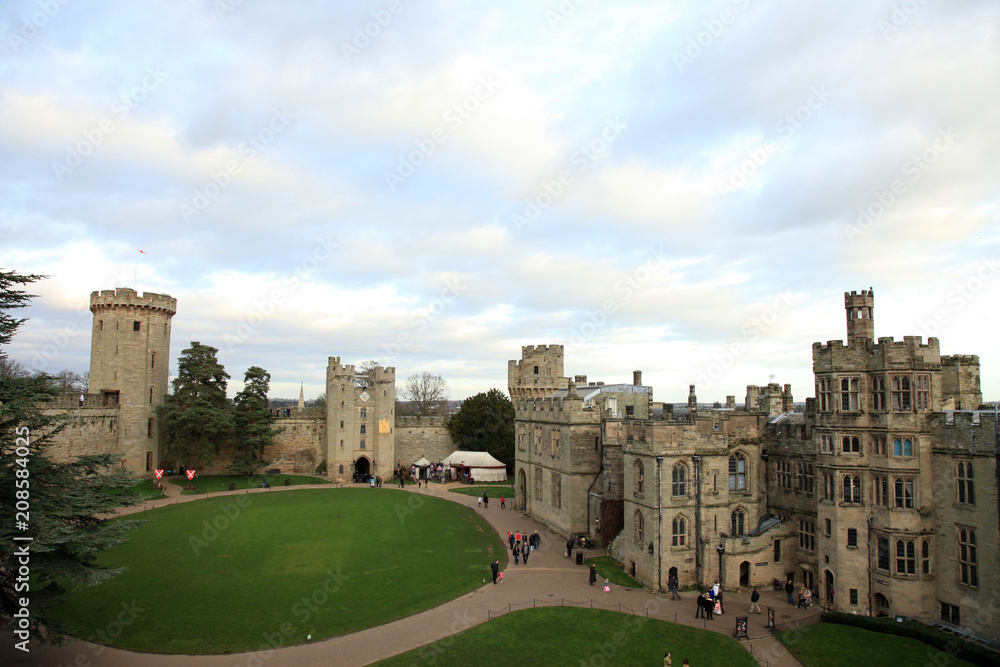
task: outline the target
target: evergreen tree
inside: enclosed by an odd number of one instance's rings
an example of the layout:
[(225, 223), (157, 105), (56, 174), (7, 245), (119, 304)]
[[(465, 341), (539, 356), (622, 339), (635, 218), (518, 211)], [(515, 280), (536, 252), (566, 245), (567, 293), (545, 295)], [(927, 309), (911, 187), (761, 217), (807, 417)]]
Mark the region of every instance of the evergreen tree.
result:
[[(123, 532), (140, 524), (139, 520), (108, 522), (97, 517), (115, 512), (116, 507), (135, 504), (139, 499), (135, 494), (110, 495), (104, 487), (127, 489), (137, 480), (117, 465), (117, 455), (83, 455), (68, 463), (56, 463), (45, 455), (53, 436), (63, 428), (58, 416), (45, 414), (46, 402), (59, 393), (51, 377), (44, 374), (0, 373), (0, 514), (7, 519), (0, 523), (0, 629), (15, 633), (17, 648), (29, 648), (28, 639), (57, 643), (62, 637), (63, 625), (50, 616), (51, 607), (63, 599), (68, 589), (98, 584), (121, 571), (94, 565), (95, 554), (125, 540)], [(9, 310), (26, 306), (33, 297), (19, 288), (44, 277), (0, 270), (0, 363), (7, 360), (4, 348), (25, 320), (10, 316)], [(22, 615), (22, 600), (27, 600), (27, 616)]]
[(509, 471), (513, 471), (514, 459), (514, 421), (515, 413), (513, 404), (504, 392), (494, 388), (485, 393), (480, 393), (463, 401), (459, 411), (449, 419), (447, 426), (453, 440), (460, 449), (472, 451), (487, 451), (493, 456), (507, 465)]
[(254, 366), (246, 371), (244, 380), (245, 386), (234, 398), (234, 423), (237, 445), (237, 453), (233, 461), (228, 467), (230, 471), (242, 474), (252, 474), (270, 465), (271, 461), (263, 458), (266, 448), (272, 445), (277, 434), (285, 429), (272, 427), (277, 417), (270, 413), (268, 397), (270, 374), (262, 368)]
[(165, 437), (165, 452), (167, 460), (189, 468), (193, 468), (212, 459), (218, 453), (222, 441), (231, 434), (233, 429), (232, 406), (226, 396), (228, 374), (216, 358), (218, 349), (193, 341), (191, 346), (183, 351), (178, 361), (178, 375), (173, 381), (173, 392), (157, 410)]

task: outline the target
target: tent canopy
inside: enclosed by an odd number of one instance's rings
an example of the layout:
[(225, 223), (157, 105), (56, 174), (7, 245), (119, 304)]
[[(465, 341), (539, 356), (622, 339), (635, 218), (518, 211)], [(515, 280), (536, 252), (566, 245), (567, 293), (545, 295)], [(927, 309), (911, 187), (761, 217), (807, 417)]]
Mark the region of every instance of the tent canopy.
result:
[(424, 457), (422, 457), (411, 465), (419, 467), (425, 467), (431, 465), (431, 462)]
[(443, 465), (459, 468), (468, 468), (473, 479), (477, 481), (507, 481), (506, 465), (495, 458), (487, 452), (475, 451), (463, 451), (457, 450), (442, 461)]

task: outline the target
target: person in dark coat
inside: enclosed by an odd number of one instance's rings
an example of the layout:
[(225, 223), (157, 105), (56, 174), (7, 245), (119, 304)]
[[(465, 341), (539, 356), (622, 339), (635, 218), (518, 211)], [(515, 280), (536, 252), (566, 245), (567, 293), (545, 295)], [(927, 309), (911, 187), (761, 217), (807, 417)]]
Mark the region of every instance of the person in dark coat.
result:
[(597, 580), (597, 576), (596, 569), (594, 564), (590, 564), (589, 579), (589, 583), (592, 587)]
[(499, 567), (498, 560), (495, 560), (491, 565), (493, 584), (496, 584), (499, 572)]
[(703, 598), (703, 602), (705, 613), (707, 620), (714, 620), (714, 601), (707, 595)]
[(522, 555), (523, 563), (527, 565), (530, 549), (526, 542), (522, 544), (522, 552), (521, 550)]
[(705, 594), (701, 591), (696, 601), (696, 614), (695, 618), (704, 618), (705, 602)]
[(574, 545), (572, 538), (571, 538), (566, 541), (567, 558), (571, 558)]
[(788, 603), (795, 606), (795, 602), (793, 598), (794, 589), (794, 585), (791, 579), (788, 579), (785, 585), (784, 589), (787, 595)]

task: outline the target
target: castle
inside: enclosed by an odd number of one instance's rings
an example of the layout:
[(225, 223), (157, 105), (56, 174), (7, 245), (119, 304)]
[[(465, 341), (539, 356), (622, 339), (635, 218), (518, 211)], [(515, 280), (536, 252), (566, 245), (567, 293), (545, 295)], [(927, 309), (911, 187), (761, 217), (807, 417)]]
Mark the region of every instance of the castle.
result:
[(563, 348), (559, 345), (523, 347), (521, 361), (508, 362), (509, 386), (516, 408), (516, 501), (527, 513), (563, 535), (579, 534), (608, 545), (630, 574), (648, 588), (664, 592), (672, 576), (685, 588), (720, 582), (729, 591), (791, 580), (816, 591), (823, 606), (838, 611), (909, 616), (996, 641), (1000, 633), (992, 617), (1000, 601), (1000, 530), (998, 526), (998, 443), (996, 409), (982, 410), (978, 356), (942, 356), (937, 338), (874, 338), (874, 292), (845, 292), (848, 340), (812, 345), (815, 397), (806, 399), (804, 412), (794, 412), (790, 385), (749, 386), (741, 407), (732, 395), (710, 407), (699, 403), (692, 384), (686, 405), (656, 403), (636, 370), (631, 384), (604, 384), (563, 377)]
[[(164, 294), (138, 293), (128, 287), (91, 293), (90, 303), (93, 319), (89, 387), (87, 395), (61, 395), (48, 410), (63, 417), (67, 427), (54, 438), (49, 453), (57, 460), (66, 460), (80, 453), (114, 453), (121, 456), (121, 465), (140, 476), (151, 476), (153, 470), (184, 462), (165, 461), (156, 410), (164, 401), (168, 389), (171, 322), (177, 308), (177, 300)], [(400, 417), (395, 415), (395, 368), (377, 366), (363, 371), (342, 363), (340, 357), (329, 357), (326, 376), (326, 408), (306, 409), (300, 397), (299, 408), (277, 411), (278, 426), (284, 428), (266, 454), (274, 467), (284, 473), (315, 474), (325, 468), (327, 475), (337, 481), (350, 482), (355, 474), (390, 477), (398, 464), (408, 466), (422, 456), (437, 462), (455, 450), (442, 417)], [(217, 457), (199, 470), (202, 474), (224, 473), (235, 452), (235, 444), (225, 443)]]

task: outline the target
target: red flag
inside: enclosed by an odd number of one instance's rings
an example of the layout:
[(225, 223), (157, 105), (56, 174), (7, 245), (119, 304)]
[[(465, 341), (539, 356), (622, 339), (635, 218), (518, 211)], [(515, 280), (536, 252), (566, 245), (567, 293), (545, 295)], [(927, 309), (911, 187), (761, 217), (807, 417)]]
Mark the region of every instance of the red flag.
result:
[(140, 249), (138, 249), (138, 252), (142, 254), (146, 254), (144, 250)]

